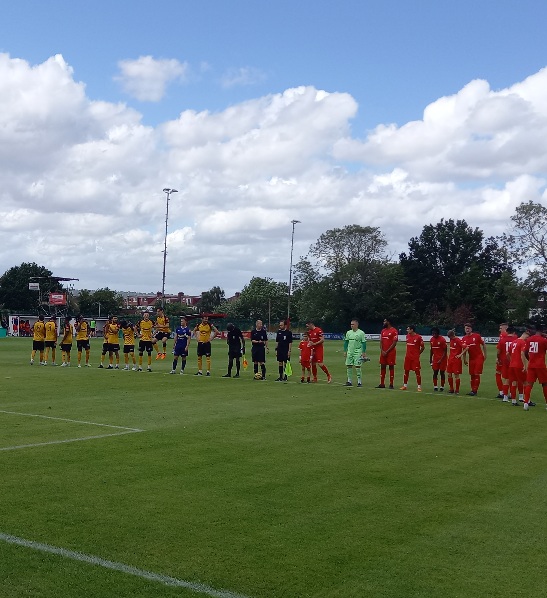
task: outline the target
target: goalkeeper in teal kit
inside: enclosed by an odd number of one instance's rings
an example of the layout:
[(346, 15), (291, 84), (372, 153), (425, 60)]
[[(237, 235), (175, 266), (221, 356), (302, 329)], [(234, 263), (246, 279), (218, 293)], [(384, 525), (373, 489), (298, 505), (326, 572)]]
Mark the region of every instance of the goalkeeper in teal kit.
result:
[(354, 367), (357, 375), (357, 386), (362, 387), (361, 364), (367, 360), (366, 351), (366, 337), (364, 332), (359, 329), (359, 322), (355, 319), (351, 321), (351, 329), (346, 333), (344, 341), (344, 350), (346, 359), (345, 363), (347, 368), (347, 379), (346, 386), (353, 386), (352, 377)]

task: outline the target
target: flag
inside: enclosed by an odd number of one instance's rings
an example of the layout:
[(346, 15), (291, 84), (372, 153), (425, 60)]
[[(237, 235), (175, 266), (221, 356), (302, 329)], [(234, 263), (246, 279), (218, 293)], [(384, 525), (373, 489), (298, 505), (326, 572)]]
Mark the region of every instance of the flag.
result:
[(284, 374), (288, 377), (292, 376), (292, 367), (290, 361), (287, 361), (286, 364), (284, 372)]

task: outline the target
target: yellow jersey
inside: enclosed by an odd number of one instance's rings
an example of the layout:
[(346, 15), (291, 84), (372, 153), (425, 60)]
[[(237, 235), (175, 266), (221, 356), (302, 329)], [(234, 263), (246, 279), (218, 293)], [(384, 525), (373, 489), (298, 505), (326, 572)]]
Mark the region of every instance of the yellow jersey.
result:
[(64, 325), (63, 332), (63, 336), (61, 340), (61, 344), (72, 344), (73, 338), (73, 331), (72, 324), (69, 323)]
[(135, 335), (134, 330), (132, 326), (128, 326), (128, 327), (122, 329), (123, 336), (124, 340), (124, 345), (129, 346), (134, 346), (135, 342)]
[(46, 333), (45, 328), (45, 323), (39, 320), (34, 324), (33, 329), (33, 340), (38, 341), (44, 341)]
[(141, 336), (141, 340), (146, 341), (153, 341), (152, 332), (154, 324), (151, 320), (141, 320), (139, 324), (139, 328)]
[(110, 344), (119, 344), (119, 331), (120, 327), (119, 324), (115, 323), (111, 323), (108, 325), (107, 342)]
[(155, 327), (158, 332), (162, 332), (169, 333), (170, 331), (170, 325), (169, 318), (165, 316), (158, 316), (155, 323)]
[(212, 324), (202, 322), (195, 327), (196, 335), (198, 342), (209, 342), (211, 339), (211, 333), (213, 329)]
[(76, 337), (76, 341), (81, 340), (79, 341), (85, 340), (89, 340), (89, 329), (88, 325), (86, 321), (82, 321), (79, 325), (79, 328), (77, 328)]
[(57, 332), (56, 323), (53, 321), (48, 321), (45, 325), (45, 340), (48, 341), (56, 341), (57, 339)]

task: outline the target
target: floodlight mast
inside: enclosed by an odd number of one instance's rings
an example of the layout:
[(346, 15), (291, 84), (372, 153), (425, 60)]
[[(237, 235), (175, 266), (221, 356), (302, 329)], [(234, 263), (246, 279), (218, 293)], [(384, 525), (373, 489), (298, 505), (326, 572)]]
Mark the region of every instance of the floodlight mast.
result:
[(292, 225), (291, 246), (290, 262), (289, 285), (288, 294), (287, 317), (288, 322), (290, 323), (290, 307), (292, 287), (292, 282), (293, 260), (293, 251), (294, 243), (295, 225), (302, 222), (298, 220), (291, 220)]
[(165, 228), (164, 244), (163, 259), (163, 264), (162, 287), (162, 307), (165, 308), (165, 287), (166, 267), (167, 245), (168, 219), (170, 194), (179, 192), (178, 190), (170, 188), (164, 188), (163, 191), (166, 195), (166, 205)]

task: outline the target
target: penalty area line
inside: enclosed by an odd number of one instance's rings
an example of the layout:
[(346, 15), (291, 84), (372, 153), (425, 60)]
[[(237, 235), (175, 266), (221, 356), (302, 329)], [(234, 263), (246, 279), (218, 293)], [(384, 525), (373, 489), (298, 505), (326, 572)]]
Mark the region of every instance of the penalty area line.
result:
[(0, 413), (30, 417), (60, 421), (71, 423), (90, 425), (125, 430), (133, 432), (143, 432), (144, 430), (133, 428), (108, 424), (93, 422), (63, 418), (43, 415), (39, 414), (34, 414), (18, 412), (14, 412), (5, 410), (0, 410)]
[(132, 575), (146, 580), (160, 583), (166, 586), (185, 588), (197, 593), (203, 594), (215, 598), (250, 598), (245, 595), (222, 589), (216, 589), (205, 584), (178, 579), (173, 577), (144, 570), (125, 564), (107, 560), (103, 558), (21, 538), (8, 534), (0, 532), (0, 540), (8, 544), (15, 545), (81, 562)]

